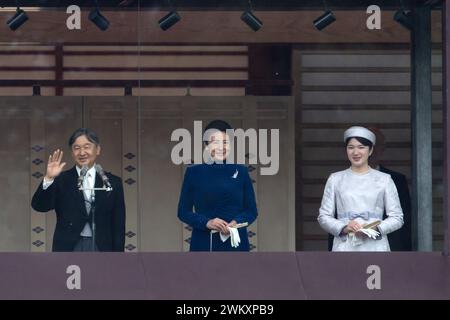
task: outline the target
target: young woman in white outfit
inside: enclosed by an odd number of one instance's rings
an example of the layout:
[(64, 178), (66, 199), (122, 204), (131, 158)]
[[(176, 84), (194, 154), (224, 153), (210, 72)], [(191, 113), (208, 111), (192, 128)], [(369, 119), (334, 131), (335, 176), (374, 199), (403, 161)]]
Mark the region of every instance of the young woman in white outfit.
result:
[[(372, 153), (376, 140), (375, 135), (367, 128), (354, 126), (345, 131), (344, 140), (346, 147), (347, 156), (351, 164), (350, 168), (331, 174), (326, 184), (318, 218), (318, 222), (325, 231), (335, 236), (332, 251), (390, 251), (387, 235), (403, 226), (403, 215), (396, 187), (390, 175), (373, 169), (368, 164), (369, 157)], [(383, 220), (383, 212), (386, 212), (387, 218)]]

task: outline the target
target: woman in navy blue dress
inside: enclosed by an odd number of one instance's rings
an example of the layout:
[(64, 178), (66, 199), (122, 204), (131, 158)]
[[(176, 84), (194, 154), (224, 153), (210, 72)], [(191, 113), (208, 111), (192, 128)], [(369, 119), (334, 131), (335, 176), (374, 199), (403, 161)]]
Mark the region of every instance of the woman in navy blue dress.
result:
[[(226, 163), (226, 158), (229, 153), (230, 143), (226, 130), (232, 128), (229, 124), (221, 120), (214, 120), (205, 128), (205, 132), (212, 132), (205, 144), (212, 161), (207, 163), (192, 165), (187, 168), (184, 178), (178, 206), (178, 218), (193, 228), (189, 251), (249, 251), (249, 241), (246, 227), (237, 228), (241, 242), (237, 247), (233, 247), (230, 240), (222, 241), (220, 234), (228, 236), (231, 231), (227, 228), (243, 223), (251, 224), (257, 218), (257, 212), (254, 191), (247, 167), (243, 165)], [(219, 232), (211, 233), (214, 229)]]

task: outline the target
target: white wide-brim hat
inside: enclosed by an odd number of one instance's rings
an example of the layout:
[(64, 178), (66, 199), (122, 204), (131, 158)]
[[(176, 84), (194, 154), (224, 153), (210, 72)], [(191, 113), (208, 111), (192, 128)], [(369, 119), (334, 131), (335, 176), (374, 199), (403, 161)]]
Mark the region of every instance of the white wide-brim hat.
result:
[(348, 138), (359, 137), (364, 138), (368, 140), (374, 145), (376, 144), (376, 137), (374, 133), (368, 129), (364, 127), (358, 126), (353, 126), (346, 130), (344, 134), (344, 143)]

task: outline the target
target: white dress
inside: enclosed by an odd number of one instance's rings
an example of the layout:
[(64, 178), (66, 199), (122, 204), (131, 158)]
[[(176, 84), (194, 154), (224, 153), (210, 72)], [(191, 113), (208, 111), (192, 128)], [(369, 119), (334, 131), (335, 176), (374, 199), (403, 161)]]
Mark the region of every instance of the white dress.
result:
[[(353, 172), (351, 168), (331, 174), (326, 184), (318, 217), (318, 221), (323, 229), (334, 236), (333, 248), (332, 251), (390, 251), (387, 235), (403, 226), (403, 214), (396, 187), (390, 175), (370, 168), (366, 173), (360, 174)], [(366, 224), (378, 220), (382, 220), (384, 211), (386, 212), (387, 218), (378, 225), (378, 229), (383, 237), (379, 240), (375, 240), (367, 237), (363, 237), (361, 245), (353, 245), (348, 235), (340, 236), (342, 229), (347, 225), (350, 220), (354, 220), (360, 224)], [(335, 218), (335, 210), (337, 210), (337, 218)]]

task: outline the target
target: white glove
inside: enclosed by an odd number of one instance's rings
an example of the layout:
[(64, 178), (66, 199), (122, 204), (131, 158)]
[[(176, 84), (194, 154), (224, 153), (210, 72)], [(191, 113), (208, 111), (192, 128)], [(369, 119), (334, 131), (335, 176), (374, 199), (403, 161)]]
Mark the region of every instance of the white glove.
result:
[(380, 234), (379, 232), (373, 229), (370, 228), (366, 229), (362, 228), (358, 230), (358, 232), (362, 232), (368, 236), (369, 238), (376, 239)]
[(228, 230), (229, 229), (231, 237), (231, 243), (232, 247), (237, 248), (239, 245), (241, 240), (240, 239), (239, 233), (237, 228), (230, 228), (229, 226)]
[(239, 245), (241, 240), (240, 239), (239, 233), (237, 228), (232, 227), (228, 227), (229, 232), (230, 233), (226, 235), (221, 233), (220, 234), (221, 241), (224, 242), (229, 238), (230, 238), (231, 244), (232, 247), (237, 248)]
[[(379, 232), (373, 229), (370, 228), (366, 229), (362, 228), (357, 231), (365, 234), (370, 238), (375, 240), (380, 234)], [(349, 236), (350, 236), (351, 244), (354, 246), (358, 246), (362, 244), (363, 244), (363, 239), (362, 239), (355, 234), (357, 233), (350, 233)]]

